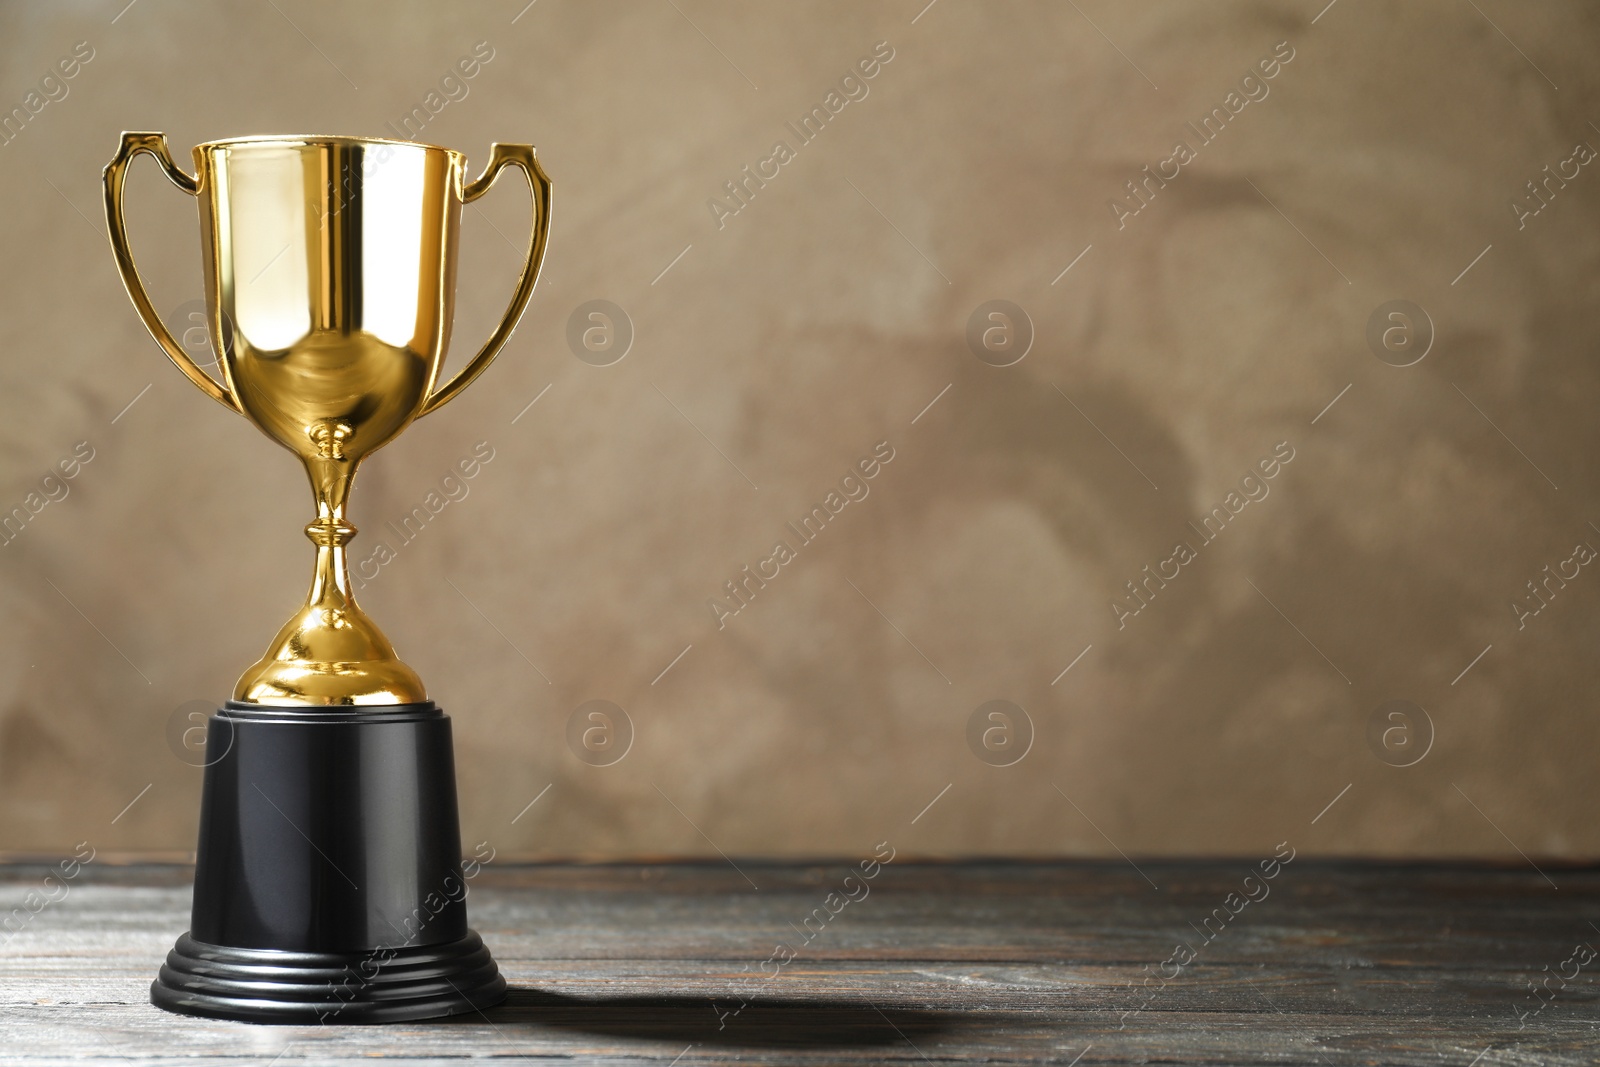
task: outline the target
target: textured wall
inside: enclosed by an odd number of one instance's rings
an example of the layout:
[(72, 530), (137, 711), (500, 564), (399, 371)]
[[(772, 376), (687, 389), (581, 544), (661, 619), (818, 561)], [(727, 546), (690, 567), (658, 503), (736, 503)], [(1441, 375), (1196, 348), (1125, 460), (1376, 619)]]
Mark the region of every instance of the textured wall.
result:
[[(464, 149), (480, 167), (492, 139), (535, 141), (558, 192), (547, 272), (515, 338), (484, 380), (367, 464), (352, 508), (368, 573), (361, 599), (456, 720), (465, 834), (516, 854), (856, 853), (883, 839), (918, 853), (1261, 853), (1286, 838), (1307, 852), (1593, 855), (1599, 586), (1593, 325), (1600, 208), (1595, 12), (1576, 2), (972, 3), (501, 2), (478, 5), (250, 3), (21, 4), (0, 2), (0, 109), (24, 108), (0, 150), (0, 295), (6, 318), (0, 504), (31, 516), (0, 552), (0, 847), (48, 852), (189, 849), (201, 773), (180, 759), (187, 710), (219, 701), (298, 601), (310, 571), (309, 496), (293, 459), (182, 381), (145, 333), (117, 280), (100, 215), (99, 173), (124, 129), (166, 130), (182, 163), (197, 141), (262, 132), (382, 134), (421, 107), (423, 139)], [(508, 294), (528, 211), (514, 180), (466, 213), (455, 356), (489, 332)], [(160, 305), (183, 321), (202, 292), (194, 209), (143, 160), (131, 183), (133, 242)], [(625, 310), (632, 347), (574, 356), (569, 319), (597, 298)], [(597, 698), (625, 708), (635, 735), (623, 759), (583, 749), (573, 711)], [(1032, 748), (1008, 767), (1001, 721), (973, 712), (994, 699), (1027, 709)], [(444, 506), (409, 544), (388, 528), (438, 487)], [(773, 574), (736, 615), (724, 586), (747, 566)], [(809, 544), (790, 530), (816, 503), (838, 510)], [(746, 168), (769, 177), (740, 204), (723, 188)], [(830, 119), (808, 142), (790, 126), (816, 106)], [(473, 455), (488, 456), (469, 482), (441, 482)], [(1021, 307), (1029, 320), (985, 318), (995, 299)], [(476, 53), (474, 78), (444, 80)]]

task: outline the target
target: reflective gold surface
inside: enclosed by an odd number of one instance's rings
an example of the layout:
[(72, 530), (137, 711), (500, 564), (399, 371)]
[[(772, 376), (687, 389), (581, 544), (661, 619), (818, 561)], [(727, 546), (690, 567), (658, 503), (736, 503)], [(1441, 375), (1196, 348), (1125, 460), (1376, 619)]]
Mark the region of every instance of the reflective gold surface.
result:
[[(234, 699), (273, 705), (388, 705), (426, 700), (426, 688), (357, 603), (348, 579), (345, 547), (356, 533), (345, 514), (353, 478), (363, 458), (395, 438), (411, 421), (450, 400), (485, 369), (513, 331), (536, 282), (547, 240), (551, 186), (529, 145), (495, 145), (483, 175), (466, 183), (461, 153), (409, 142), (337, 137), (260, 137), (211, 142), (193, 150), (198, 173), (193, 179), (174, 165), (162, 134), (125, 133), (120, 151), (105, 170), (106, 208), (114, 256), (131, 298), (153, 336), (189, 380), (301, 458), (311, 482), (318, 514), (304, 531), (316, 546), (315, 572), (307, 600), (235, 687)], [(127, 166), (141, 152), (154, 156), (174, 185), (198, 197), (204, 253), (209, 327), (224, 378), (220, 384), (198, 369), (157, 315), (134, 265), (121, 210)], [(450, 382), (436, 388), (451, 329), (461, 205), (486, 193), (507, 165), (521, 168), (531, 184), (534, 212), (526, 263), (504, 318), (484, 346)]]

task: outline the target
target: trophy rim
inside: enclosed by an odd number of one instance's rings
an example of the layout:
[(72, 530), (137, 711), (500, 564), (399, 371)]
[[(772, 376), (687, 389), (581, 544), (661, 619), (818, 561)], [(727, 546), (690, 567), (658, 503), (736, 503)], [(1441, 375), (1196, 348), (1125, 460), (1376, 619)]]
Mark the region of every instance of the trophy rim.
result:
[(340, 145), (383, 145), (414, 148), (443, 152), (455, 157), (464, 158), (464, 152), (444, 146), (423, 142), (391, 138), (348, 135), (316, 134), (263, 134), (227, 138), (201, 142), (195, 146), (196, 150), (260, 145), (309, 146)]

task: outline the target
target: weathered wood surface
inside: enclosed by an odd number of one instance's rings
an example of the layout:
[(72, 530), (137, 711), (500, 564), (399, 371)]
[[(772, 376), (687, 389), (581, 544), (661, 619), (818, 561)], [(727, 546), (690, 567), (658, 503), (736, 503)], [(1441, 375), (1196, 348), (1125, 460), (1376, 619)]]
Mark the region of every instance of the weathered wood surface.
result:
[[(1195, 929), (1250, 872), (1247, 863), (1142, 863), (1158, 891), (1125, 864), (891, 864), (806, 943), (803, 923), (849, 873), (846, 865), (740, 864), (758, 890), (726, 864), (486, 867), (470, 891), (471, 916), (514, 988), (508, 1004), (479, 1016), (381, 1027), (265, 1027), (175, 1017), (148, 1006), (147, 984), (186, 920), (189, 872), (181, 867), (88, 867), (0, 948), (0, 1063), (45, 1064), (97, 1059), (157, 1063), (354, 1063), (376, 1057), (415, 1063), (485, 1057), (594, 1063), (1054, 1063), (1576, 1065), (1600, 1060), (1600, 958), (1576, 964), (1575, 947), (1600, 944), (1600, 870), (1507, 868), (1330, 864), (1299, 860), (1278, 875), (1265, 899), (1247, 905), (1209, 942)], [(49, 868), (0, 867), (0, 914), (22, 906)], [(1164, 986), (1158, 975), (1181, 939), (1198, 955)], [(761, 967), (781, 942), (798, 952), (777, 978)]]

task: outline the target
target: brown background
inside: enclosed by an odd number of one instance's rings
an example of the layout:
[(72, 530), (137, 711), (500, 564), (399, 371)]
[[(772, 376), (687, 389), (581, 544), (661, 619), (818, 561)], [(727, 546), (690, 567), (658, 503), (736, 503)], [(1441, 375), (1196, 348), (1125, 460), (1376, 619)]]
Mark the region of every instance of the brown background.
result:
[[(261, 132), (387, 133), (480, 40), (495, 56), (422, 134), (484, 161), (491, 140), (533, 140), (558, 188), (547, 272), (514, 339), (483, 381), (366, 465), (354, 501), (358, 559), (480, 440), (495, 459), (360, 595), (456, 722), (465, 835), (512, 854), (864, 853), (881, 839), (913, 854), (1269, 853), (1279, 840), (1317, 853), (1595, 855), (1597, 575), (1587, 568), (1519, 632), (1512, 598), (1583, 539), (1597, 546), (1594, 333), (1600, 177), (1588, 166), (1520, 231), (1509, 200), (1581, 140), (1596, 145), (1597, 14), (1578, 3), (1047, 3), (739, 4), (704, 0), (433, 5), (119, 2), (0, 6), (0, 109), (9, 110), (80, 40), (95, 57), (0, 153), (0, 279), (5, 325), (0, 503), (9, 509), (82, 440), (96, 456), (0, 555), (0, 848), (65, 854), (81, 839), (109, 852), (190, 848), (201, 776), (168, 748), (169, 725), (188, 701), (218, 702), (297, 602), (309, 573), (309, 495), (292, 458), (184, 383), (145, 333), (118, 282), (101, 221), (99, 173), (124, 129), (165, 130), (183, 164), (195, 142)], [(513, 181), (466, 214), (455, 357), (491, 330), (511, 285), (528, 210)], [(162, 309), (201, 296), (194, 208), (141, 160), (130, 188), (135, 249)], [(707, 600), (884, 439), (896, 456), (812, 546), (719, 631)], [(1296, 456), (1223, 535), (1120, 631), (1110, 602), (1281, 441)], [(882, 40), (895, 50), (870, 87), (720, 230), (706, 204)], [(1107, 203), (1283, 40), (1296, 58), (1121, 231)], [(1400, 297), (1423, 305), (1437, 330), (1426, 359), (1405, 369), (1379, 362), (1364, 337), (1373, 310)], [(1027, 358), (1005, 369), (980, 362), (964, 340), (968, 316), (991, 298), (1023, 306), (1037, 334)], [(995, 769), (968, 751), (967, 718), (993, 698), (1026, 707), (1037, 735), (1021, 763)], [(565, 742), (569, 715), (595, 697), (626, 708), (637, 736), (620, 763), (586, 766)], [(624, 307), (637, 334), (626, 359), (596, 368), (567, 349), (568, 316), (596, 297)], [(1422, 705), (1436, 734), (1420, 764), (1393, 768), (1367, 741), (1368, 718), (1391, 698)]]

